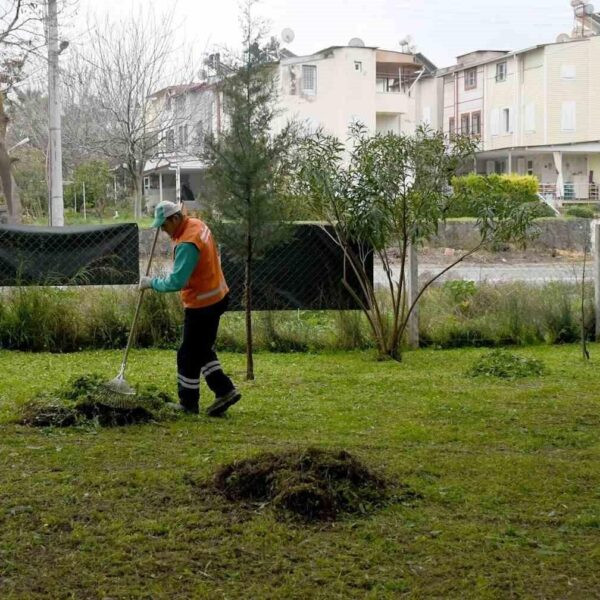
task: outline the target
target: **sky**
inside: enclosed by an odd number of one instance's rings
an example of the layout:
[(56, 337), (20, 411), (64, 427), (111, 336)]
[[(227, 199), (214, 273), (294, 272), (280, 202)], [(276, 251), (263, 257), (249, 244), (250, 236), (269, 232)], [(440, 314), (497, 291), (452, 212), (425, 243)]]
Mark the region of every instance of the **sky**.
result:
[[(284, 45), (297, 55), (310, 54), (331, 45), (346, 45), (351, 38), (359, 37), (368, 45), (399, 51), (399, 41), (407, 35), (411, 36), (416, 48), (439, 67), (453, 65), (456, 56), (477, 49), (513, 50), (555, 41), (557, 35), (571, 30), (573, 22), (570, 0), (279, 0), (261, 0), (257, 11), (271, 22), (273, 35), (279, 36), (283, 28), (291, 28), (295, 34), (294, 42)], [(236, 47), (240, 38), (238, 20), (239, 0), (79, 0), (78, 12), (65, 35), (71, 35), (80, 43), (84, 42), (86, 29), (93, 21), (90, 14), (118, 19), (130, 11), (137, 13), (152, 5), (157, 13), (173, 13), (181, 38), (193, 46), (195, 51), (201, 53), (219, 46)]]

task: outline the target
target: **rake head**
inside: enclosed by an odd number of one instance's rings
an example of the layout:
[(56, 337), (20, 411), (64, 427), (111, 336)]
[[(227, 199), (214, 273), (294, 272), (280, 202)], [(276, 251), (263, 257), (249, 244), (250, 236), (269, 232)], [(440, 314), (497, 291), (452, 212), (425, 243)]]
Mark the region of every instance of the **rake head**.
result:
[(134, 396), (136, 393), (134, 389), (129, 385), (122, 375), (118, 375), (118, 376), (111, 380), (105, 383), (105, 385), (108, 390), (116, 394), (127, 396)]

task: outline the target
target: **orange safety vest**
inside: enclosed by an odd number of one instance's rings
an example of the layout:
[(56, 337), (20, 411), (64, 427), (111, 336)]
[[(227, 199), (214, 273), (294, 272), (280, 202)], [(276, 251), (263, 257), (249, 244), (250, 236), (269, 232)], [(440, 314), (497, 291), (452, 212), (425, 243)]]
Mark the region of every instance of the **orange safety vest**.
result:
[(193, 243), (198, 249), (200, 253), (200, 258), (187, 284), (180, 292), (184, 308), (199, 308), (209, 306), (222, 300), (229, 291), (221, 266), (219, 252), (211, 232), (207, 225), (200, 219), (185, 217), (183, 221), (173, 237), (174, 249), (181, 243)]

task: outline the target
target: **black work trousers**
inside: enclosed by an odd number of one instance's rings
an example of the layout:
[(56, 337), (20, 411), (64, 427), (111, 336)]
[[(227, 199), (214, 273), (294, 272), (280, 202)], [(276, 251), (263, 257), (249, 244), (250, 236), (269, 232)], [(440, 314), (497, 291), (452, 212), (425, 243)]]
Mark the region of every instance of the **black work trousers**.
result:
[(204, 376), (208, 386), (217, 398), (224, 396), (234, 388), (232, 381), (224, 374), (215, 351), (215, 343), (221, 315), (226, 311), (229, 301), (228, 295), (218, 303), (202, 308), (185, 308), (184, 315), (183, 340), (177, 354), (177, 366), (178, 394), (180, 403), (189, 410), (197, 410), (199, 406), (200, 386), (200, 376)]

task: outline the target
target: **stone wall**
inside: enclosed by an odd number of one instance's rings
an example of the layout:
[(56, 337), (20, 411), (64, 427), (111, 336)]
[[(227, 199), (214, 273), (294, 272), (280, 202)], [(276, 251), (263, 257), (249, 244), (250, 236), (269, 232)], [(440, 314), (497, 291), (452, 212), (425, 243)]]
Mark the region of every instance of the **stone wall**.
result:
[[(562, 250), (583, 251), (583, 245), (586, 234), (589, 235), (590, 221), (586, 219), (545, 218), (536, 220), (535, 225), (539, 233), (537, 237), (527, 244), (528, 248), (543, 250)], [(427, 245), (431, 247), (443, 247), (461, 249), (474, 247), (480, 240), (475, 221), (471, 219), (458, 219), (449, 221), (439, 227), (438, 233)]]
[[(528, 248), (546, 251), (559, 250), (583, 251), (584, 232), (589, 232), (590, 221), (586, 219), (566, 218), (543, 218), (535, 221), (539, 234), (535, 239), (527, 244)], [(471, 219), (455, 219), (441, 225), (437, 235), (426, 245), (433, 247), (464, 249), (473, 247), (478, 244), (480, 238), (478, 234), (475, 221)], [(140, 229), (140, 254), (146, 257), (150, 250), (154, 233), (154, 229)], [(172, 255), (171, 245), (167, 235), (161, 231), (157, 244), (155, 255), (167, 257)]]

